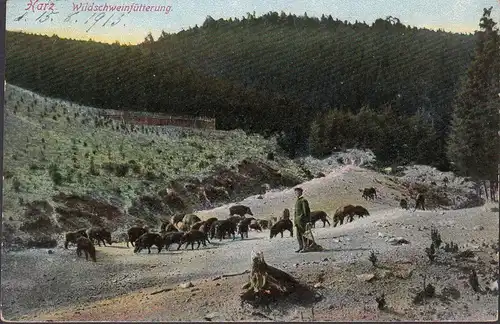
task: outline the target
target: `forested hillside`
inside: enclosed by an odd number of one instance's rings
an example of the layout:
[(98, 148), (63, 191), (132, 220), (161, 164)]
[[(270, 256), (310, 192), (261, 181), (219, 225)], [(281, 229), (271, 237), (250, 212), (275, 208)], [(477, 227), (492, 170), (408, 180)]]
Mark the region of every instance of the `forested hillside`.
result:
[[(319, 154), (328, 150), (330, 146), (369, 146), (378, 139), (381, 144), (374, 150), (380, 162), (393, 163), (416, 162), (446, 166), (445, 143), (452, 103), (461, 79), (465, 74), (474, 52), (474, 36), (426, 30), (402, 25), (397, 18), (378, 19), (374, 24), (340, 22), (330, 17), (314, 18), (274, 13), (259, 17), (250, 14), (243, 19), (215, 20), (209, 16), (202, 26), (170, 35), (164, 33), (157, 41), (150, 36), (140, 46), (123, 46), (7, 32), (7, 81), (30, 90), (88, 105), (104, 108), (167, 112), (173, 114), (215, 116), (218, 129), (242, 129), (263, 134), (282, 133), (281, 144), (293, 155), (304, 152)], [(349, 131), (348, 141), (331, 141), (325, 146), (314, 140), (323, 130), (310, 127), (315, 119), (325, 120), (323, 113), (343, 115), (346, 119), (363, 109), (365, 114), (386, 115), (391, 118), (357, 118), (356, 124), (362, 132)], [(414, 152), (425, 150), (437, 153), (420, 155)], [(407, 135), (400, 137), (403, 124)], [(336, 135), (331, 129), (327, 134)]]
[(379, 107), (390, 102), (402, 112), (412, 113), (421, 108), (438, 111), (439, 107), (448, 105), (454, 94), (457, 80), (463, 76), (473, 54), (474, 40), (472, 36), (433, 31), (405, 26), (396, 18), (379, 19), (373, 24), (342, 22), (331, 17), (313, 18), (281, 14), (274, 12), (258, 17), (251, 15), (241, 20), (214, 20), (209, 16), (201, 27), (170, 35), (165, 33), (155, 42), (147, 39), (143, 45), (162, 53), (173, 63), (203, 71), (208, 75), (226, 78), (232, 81), (296, 98), (317, 109), (340, 108), (358, 110), (363, 106)]

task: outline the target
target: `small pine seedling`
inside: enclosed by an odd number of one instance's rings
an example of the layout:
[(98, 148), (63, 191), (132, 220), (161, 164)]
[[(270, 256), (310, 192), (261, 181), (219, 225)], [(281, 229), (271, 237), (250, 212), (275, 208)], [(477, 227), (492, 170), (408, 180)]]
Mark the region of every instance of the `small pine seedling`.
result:
[(425, 249), (427, 255), (430, 261), (433, 262), (436, 256), (434, 245), (435, 244), (431, 243), (430, 247)]
[(378, 309), (381, 310), (385, 309), (386, 305), (385, 297), (385, 293), (381, 293), (383, 294), (379, 297), (376, 297), (376, 301), (378, 305)]
[(433, 243), (437, 249), (439, 248), (442, 242), (441, 237), (437, 229), (436, 228), (432, 228), (431, 231), (431, 239)]
[(425, 295), (427, 298), (431, 298), (434, 297), (435, 293), (435, 288), (432, 284), (428, 283), (424, 290), (425, 294)]
[(444, 249), (447, 252), (457, 253), (459, 250), (458, 245), (453, 242), (449, 242), (451, 243), (446, 243)]
[(473, 268), (469, 276), (469, 283), (475, 292), (479, 292), (480, 288), (478, 279), (476, 271)]

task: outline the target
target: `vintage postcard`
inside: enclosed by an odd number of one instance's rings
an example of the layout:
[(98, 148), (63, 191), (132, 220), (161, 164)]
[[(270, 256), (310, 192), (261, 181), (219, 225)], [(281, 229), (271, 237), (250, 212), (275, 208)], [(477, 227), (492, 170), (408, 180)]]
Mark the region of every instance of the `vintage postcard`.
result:
[(4, 109), (2, 201), (1, 314), (5, 321), (488, 321), (498, 319), (500, 98), (500, 4), (499, 0), (314, 1), (292, 0), (255, 1), (93, 0), (4, 0), (5, 62), (2, 102)]

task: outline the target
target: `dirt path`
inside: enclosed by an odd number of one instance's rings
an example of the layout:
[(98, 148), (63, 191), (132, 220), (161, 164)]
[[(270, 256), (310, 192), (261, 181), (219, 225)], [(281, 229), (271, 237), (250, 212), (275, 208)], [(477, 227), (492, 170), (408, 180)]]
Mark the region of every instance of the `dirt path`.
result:
[[(300, 185), (304, 190), (304, 195), (308, 200), (312, 209), (323, 210), (332, 214), (335, 209), (343, 205), (354, 203), (361, 204), (371, 209), (369, 210), (384, 208), (394, 207), (398, 206), (399, 202), (395, 197), (400, 196), (400, 192), (396, 190), (393, 183), (389, 181), (387, 177), (378, 173), (352, 165), (347, 165), (338, 168), (324, 177), (313, 179)], [(288, 208), (292, 211), (296, 199), (293, 188), (281, 191), (271, 191), (262, 196), (262, 199), (258, 199), (258, 195), (251, 196), (239, 202), (250, 207), (256, 218), (263, 218), (280, 217), (284, 208)], [(228, 209), (232, 204), (228, 204), (210, 210), (200, 211), (195, 213), (205, 219), (212, 217), (223, 218), (228, 216)], [(372, 186), (378, 188), (380, 199), (376, 201), (368, 202), (361, 198), (361, 193), (359, 189)]]
[[(339, 296), (355, 295), (359, 302), (368, 297), (363, 295), (363, 288), (349, 293), (359, 283), (355, 275), (367, 270), (369, 250), (375, 250), (385, 262), (398, 262), (404, 259), (415, 267), (426, 263), (424, 250), (430, 241), (430, 225), (434, 224), (440, 231), (445, 241), (451, 239), (464, 246), (472, 240), (489, 244), (498, 239), (498, 216), (481, 208), (446, 212), (426, 211), (410, 212), (396, 208), (397, 202), (393, 197), (398, 192), (379, 174), (349, 166), (320, 179), (315, 179), (302, 185), (313, 209), (323, 209), (330, 213), (342, 203), (358, 203), (367, 206), (371, 212), (370, 216), (336, 228), (330, 227), (323, 228), (319, 221), (315, 230), (316, 241), (328, 250), (323, 252), (299, 254), (293, 252), (297, 247), (296, 239), (285, 232), (284, 238), (269, 239), (269, 232), (250, 233), (250, 239), (216, 242), (203, 249), (162, 252), (158, 255), (154, 249), (148, 256), (147, 251), (137, 254), (122, 245), (98, 248), (98, 263), (77, 260), (74, 250), (55, 249), (53, 254), (48, 254), (47, 250), (30, 250), (2, 255), (2, 299), (5, 319), (105, 320), (200, 320), (216, 311), (215, 320), (260, 320), (239, 306), (236, 296), (246, 276), (239, 276), (213, 281), (212, 279), (225, 274), (243, 272), (249, 268), (251, 251), (263, 251), (267, 262), (293, 273), (308, 282), (307, 276), (316, 276), (319, 269), (328, 269), (331, 281), (335, 283), (330, 290), (324, 290), (326, 305), (320, 306), (316, 316), (327, 316), (328, 310), (335, 309), (340, 319), (373, 319), (373, 310), (351, 312)], [(283, 208), (293, 206), (293, 190), (267, 193), (262, 199), (251, 197), (242, 202), (251, 207), (257, 217), (268, 215), (278, 215)], [(373, 203), (361, 199), (358, 189), (372, 184), (379, 188), (381, 198)], [(479, 304), (477, 318), (489, 318), (494, 301), (487, 299)], [(384, 235), (405, 237), (411, 244), (395, 246), (387, 243)], [(227, 215), (227, 207), (197, 213), (206, 217), (214, 215), (221, 218)], [(275, 317), (284, 320), (298, 320), (297, 314), (283, 308)], [(167, 287), (174, 288), (172, 291), (150, 295), (152, 291), (159, 290)], [(191, 281), (194, 288), (181, 289), (177, 285)], [(384, 319), (397, 318), (395, 314), (375, 318)], [(466, 314), (457, 313), (454, 318), (467, 318)], [(482, 231), (473, 230), (474, 226), (484, 226)], [(406, 318), (412, 318), (410, 311), (406, 311)], [(491, 253), (484, 256), (491, 258)]]

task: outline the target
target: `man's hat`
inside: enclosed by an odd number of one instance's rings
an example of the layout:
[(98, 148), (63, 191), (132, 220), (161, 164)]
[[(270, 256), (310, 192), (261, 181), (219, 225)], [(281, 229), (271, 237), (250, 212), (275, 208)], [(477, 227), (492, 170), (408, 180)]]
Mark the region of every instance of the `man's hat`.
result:
[(294, 191), (299, 191), (303, 192), (303, 189), (300, 187), (296, 187), (295, 189), (294, 187)]

